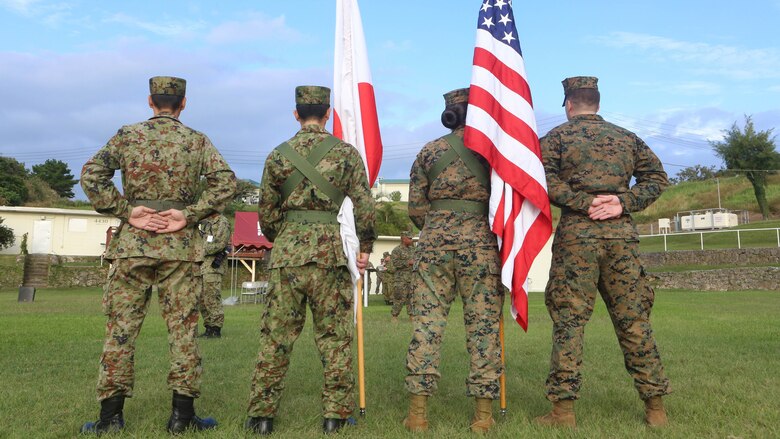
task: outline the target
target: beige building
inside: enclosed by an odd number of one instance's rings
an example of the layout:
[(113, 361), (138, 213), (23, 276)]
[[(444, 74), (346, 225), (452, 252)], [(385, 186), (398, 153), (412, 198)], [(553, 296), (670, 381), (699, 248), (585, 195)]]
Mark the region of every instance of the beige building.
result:
[(119, 219), (102, 215), (94, 211), (69, 209), (25, 207), (14, 207), (0, 206), (0, 215), (4, 220), (3, 224), (14, 230), (15, 242), (12, 247), (2, 250), (0, 254), (19, 254), (22, 238), (25, 233), (28, 235), (27, 242), (28, 253), (35, 253), (75, 256), (100, 256), (104, 251), (108, 227), (120, 225)]
[(372, 188), (371, 187), (372, 194), (377, 201), (391, 201), (391, 194), (394, 192), (399, 192), (401, 196), (400, 201), (404, 202), (408, 202), (409, 190), (409, 179), (384, 179), (380, 177), (377, 180)]

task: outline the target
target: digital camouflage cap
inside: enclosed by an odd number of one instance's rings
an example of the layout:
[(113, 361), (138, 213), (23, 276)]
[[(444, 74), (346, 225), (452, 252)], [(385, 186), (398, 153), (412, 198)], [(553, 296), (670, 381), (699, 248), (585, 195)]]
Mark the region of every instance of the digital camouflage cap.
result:
[(295, 99), (296, 105), (329, 105), (330, 101), (330, 89), (322, 86), (298, 86), (295, 90)]
[(167, 76), (156, 76), (149, 79), (150, 94), (155, 95), (164, 95), (185, 96), (186, 88), (186, 80), (177, 77)]
[(411, 238), (411, 232), (409, 231), (403, 231), (400, 233), (400, 237), (403, 238)]
[(448, 92), (443, 95), (445, 100), (445, 107), (450, 106), (454, 104), (464, 103), (468, 103), (469, 92), (469, 88), (460, 88)]
[(564, 90), (564, 100), (562, 106), (565, 105), (566, 99), (571, 91), (578, 89), (587, 88), (594, 89), (598, 91), (598, 78), (590, 76), (579, 76), (575, 77), (570, 77), (563, 80), (562, 83)]

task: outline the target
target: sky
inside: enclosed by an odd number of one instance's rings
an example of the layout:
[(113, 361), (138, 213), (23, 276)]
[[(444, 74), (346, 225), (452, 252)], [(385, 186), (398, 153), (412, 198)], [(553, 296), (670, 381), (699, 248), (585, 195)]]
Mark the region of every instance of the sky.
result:
[[(29, 168), (50, 158), (65, 161), (77, 178), (82, 165), (122, 126), (148, 119), (148, 78), (159, 74), (187, 78), (188, 104), (180, 119), (187, 125), (207, 134), (240, 178), (260, 181), (264, 160), (274, 147), (293, 136), (299, 127), (293, 118), (295, 85), (332, 85), (336, 0), (264, 1), (161, 1), (0, 0), (0, 155), (16, 158)], [(692, 0), (622, 1), (607, 0), (536, 2), (514, 0), (514, 14), (534, 103), (539, 136), (565, 121), (561, 80), (570, 76), (598, 76), (601, 95), (601, 116), (639, 134), (659, 156), (671, 177), (687, 165), (722, 166), (709, 144), (722, 138), (724, 131), (750, 114), (759, 130), (773, 129), (780, 125), (780, 11), (780, 0), (755, 0), (739, 3)], [(478, 12), (483, 0), (455, 0), (431, 2), (412, 0), (360, 0), (361, 9), (385, 152), (379, 178), (407, 178), (415, 155), (424, 144), (448, 132), (439, 122), (445, 91), (469, 86)], [(77, 187), (77, 198), (85, 198)]]

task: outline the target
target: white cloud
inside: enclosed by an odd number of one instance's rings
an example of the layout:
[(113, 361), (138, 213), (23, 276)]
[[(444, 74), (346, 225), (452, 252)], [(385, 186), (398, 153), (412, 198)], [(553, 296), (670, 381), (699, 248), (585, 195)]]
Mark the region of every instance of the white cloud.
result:
[(28, 15), (32, 14), (34, 9), (35, 5), (39, 3), (39, 0), (0, 0), (0, 6), (20, 14), (24, 15)]
[(393, 40), (386, 40), (382, 45), (383, 48), (390, 51), (399, 52), (403, 52), (411, 50), (414, 46), (413, 42), (410, 40), (397, 41)]
[(689, 64), (689, 70), (701, 74), (708, 74), (743, 80), (780, 78), (780, 49), (774, 48), (765, 48), (753, 49), (726, 45), (684, 41), (654, 35), (625, 32), (612, 32), (606, 36), (598, 37), (594, 39), (606, 46), (635, 51), (640, 50), (650, 59), (666, 62), (677, 62)]
[(277, 40), (298, 41), (302, 39), (302, 34), (296, 30), (288, 26), (284, 15), (278, 17), (272, 18), (265, 15), (256, 13), (250, 15), (246, 20), (240, 21), (233, 21), (222, 23), (210, 31), (206, 37), (206, 41), (215, 44), (226, 44), (238, 42), (261, 40)]
[(176, 37), (189, 35), (203, 29), (206, 25), (202, 22), (184, 21), (179, 20), (172, 22), (153, 22), (141, 20), (131, 16), (121, 13), (117, 13), (106, 18), (103, 22), (110, 23), (116, 23), (125, 25), (131, 27), (141, 29), (154, 34), (166, 37)]

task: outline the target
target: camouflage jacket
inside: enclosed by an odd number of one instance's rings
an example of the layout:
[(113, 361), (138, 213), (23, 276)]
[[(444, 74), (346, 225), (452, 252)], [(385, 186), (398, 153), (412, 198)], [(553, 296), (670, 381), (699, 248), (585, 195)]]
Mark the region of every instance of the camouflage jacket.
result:
[[(263, 234), (274, 244), (269, 268), (302, 266), (312, 262), (324, 267), (347, 266), (347, 261), (342, 249), (339, 224), (305, 224), (285, 220), (285, 213), (290, 210), (311, 210), (338, 213), (339, 207), (306, 178), (295, 188), (286, 200), (281, 200), (281, 186), (295, 169), (292, 163), (275, 148), (266, 160), (260, 188), (259, 217)], [(369, 189), (364, 164), (358, 151), (348, 143), (340, 142), (329, 151), (316, 167), (323, 177), (352, 199), (354, 206), (355, 223), (361, 252), (370, 253), (376, 236), (374, 225), (375, 217), (374, 202)], [(330, 135), (325, 129), (315, 124), (307, 124), (287, 143), (302, 156), (307, 157), (314, 146)]]
[(402, 244), (394, 248), (391, 253), (391, 258), (393, 269), (393, 273), (412, 270), (414, 259), (415, 246), (411, 245), (407, 247)]
[[(442, 171), (434, 181), (429, 181), (428, 175), (431, 168), (436, 162), (450, 147), (446, 140), (442, 137), (425, 145), (418, 154), (410, 172), (410, 181), (408, 211), (413, 222), (421, 231), (419, 242), (417, 247), (419, 251), (437, 250), (452, 250), (476, 247), (497, 246), (497, 241), (489, 226), (487, 215), (443, 210), (435, 211), (430, 210), (431, 201), (442, 199), (467, 200), (488, 203), (490, 196), (489, 189), (484, 187), (472, 174), (461, 159), (457, 159)], [(463, 138), (463, 128), (458, 128), (452, 132)], [(487, 162), (480, 155), (476, 154), (481, 164), (488, 168)]]
[[(205, 135), (188, 127), (170, 115), (161, 115), (140, 123), (122, 127), (83, 167), (81, 174), (81, 186), (97, 212), (122, 218), (123, 222), (106, 251), (106, 259), (144, 257), (170, 260), (203, 261), (203, 245), (196, 226), (201, 219), (216, 212), (221, 212), (234, 195), (236, 188), (235, 175), (217, 150)], [(134, 205), (134, 200), (167, 200), (183, 202), (187, 206), (183, 211), (187, 219), (187, 227), (175, 233), (158, 234), (129, 226), (127, 219)], [(123, 195), (112, 181), (116, 170), (121, 170)], [(199, 197), (198, 193), (201, 176), (205, 177), (206, 187)]]
[[(561, 208), (562, 216), (556, 232), (556, 240), (571, 240), (579, 238), (613, 238), (636, 239), (637, 233), (629, 213), (643, 210), (658, 198), (669, 183), (660, 161), (647, 145), (636, 134), (608, 122), (598, 115), (577, 115), (567, 122), (553, 129), (541, 139), (541, 147), (550, 200), (555, 205)], [(620, 218), (598, 221), (590, 220), (587, 211), (596, 194), (613, 194), (619, 196), (624, 213)], [(632, 177), (636, 178), (634, 186), (630, 186)]]
[(223, 260), (219, 267), (212, 267), (212, 264), (218, 254), (224, 252), (230, 243), (231, 235), (231, 225), (229, 219), (223, 215), (213, 215), (203, 220), (200, 224), (200, 231), (205, 244), (205, 256), (202, 271), (203, 275), (213, 273), (221, 275), (225, 273), (228, 263)]

